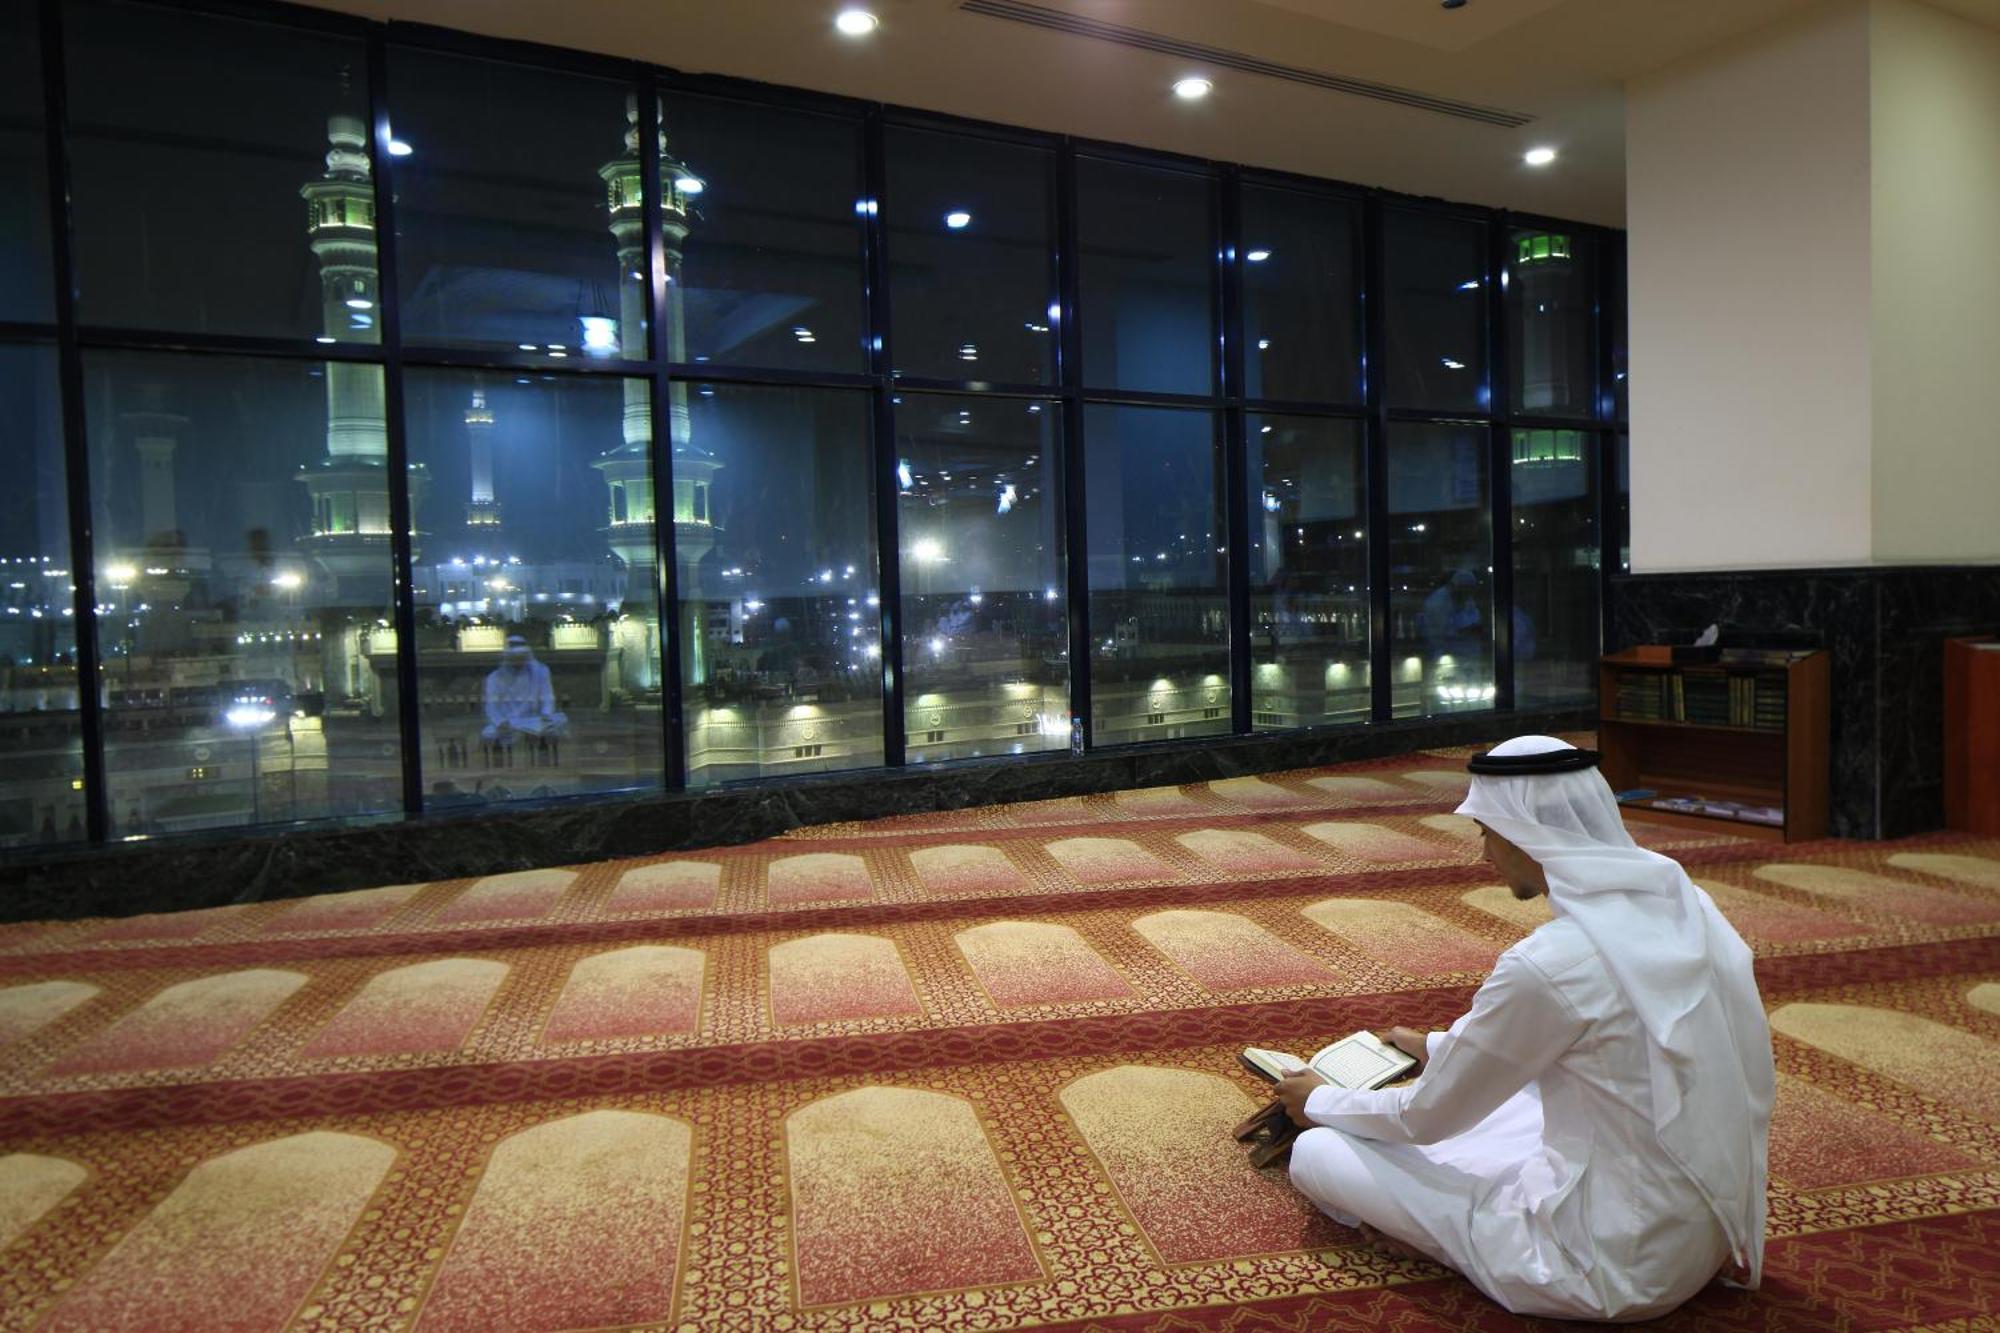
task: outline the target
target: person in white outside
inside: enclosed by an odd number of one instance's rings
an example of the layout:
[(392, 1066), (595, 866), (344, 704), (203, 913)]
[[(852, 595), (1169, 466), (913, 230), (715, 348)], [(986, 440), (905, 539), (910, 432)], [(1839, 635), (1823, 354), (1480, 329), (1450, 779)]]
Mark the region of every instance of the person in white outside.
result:
[(564, 735), (567, 717), (556, 708), (549, 668), (535, 659), (523, 635), (508, 635), (501, 663), (486, 677), (482, 701), (487, 722), (481, 733), (483, 740), (508, 748), (520, 734), (536, 737)]
[(1503, 953), (1466, 1014), (1442, 1034), (1395, 1029), (1388, 1038), (1424, 1062), (1415, 1082), (1378, 1091), (1333, 1089), (1308, 1072), (1285, 1078), (1278, 1093), (1301, 1133), (1290, 1154), (1290, 1180), (1336, 1221), (1373, 1229), (1459, 1271), (1498, 1304), (1519, 1315), (1626, 1321), (1654, 1318), (1680, 1305), (1717, 1276), (1753, 1288), (1760, 1282), (1764, 1241), (1767, 1135), (1775, 1079), (1770, 1037), (1747, 946), (1675, 861), (1635, 846), (1592, 753), (1549, 737), (1522, 736), (1472, 760), (1470, 792), (1458, 811), (1483, 827), (1486, 855), (1521, 900), (1547, 893), (1555, 917)]

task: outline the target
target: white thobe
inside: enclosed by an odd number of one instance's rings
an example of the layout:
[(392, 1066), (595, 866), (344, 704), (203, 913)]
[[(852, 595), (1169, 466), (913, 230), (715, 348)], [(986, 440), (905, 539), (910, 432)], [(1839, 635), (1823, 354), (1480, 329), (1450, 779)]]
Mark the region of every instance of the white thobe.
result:
[(1446, 1032), (1430, 1034), (1426, 1070), (1413, 1084), (1374, 1091), (1319, 1088), (1308, 1097), (1305, 1116), (1319, 1126), (1300, 1135), (1291, 1153), (1290, 1178), (1320, 1207), (1347, 1225), (1361, 1220), (1457, 1269), (1497, 1303), (1521, 1315), (1610, 1320), (1653, 1318), (1683, 1303), (1715, 1275), (1730, 1253), (1723, 1229), (1694, 1186), (1661, 1148), (1653, 1122), (1648, 1048), (1643, 1029), (1588, 939), (1575, 923), (1559, 916), (1502, 954), (1469, 1011)]
[(566, 724), (566, 716), (556, 709), (550, 671), (541, 662), (530, 659), (518, 668), (503, 665), (486, 676), (482, 699), (488, 724), (482, 731), (482, 738), (512, 743), (508, 731), (532, 735), (555, 734)]

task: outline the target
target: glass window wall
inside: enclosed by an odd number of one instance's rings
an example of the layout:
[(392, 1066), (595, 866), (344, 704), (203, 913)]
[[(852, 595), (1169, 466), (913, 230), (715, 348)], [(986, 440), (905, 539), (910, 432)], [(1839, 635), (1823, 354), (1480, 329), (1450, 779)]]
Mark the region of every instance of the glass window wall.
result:
[(662, 782), (662, 657), (648, 387), (643, 379), (411, 370), (407, 394), (422, 765), (427, 804), (463, 804), (655, 786)]
[(1252, 413), (1247, 421), (1253, 729), (1262, 731), (1366, 721), (1371, 713), (1366, 469), (1359, 421)]
[(85, 833), (85, 807), (65, 475), (55, 349), (46, 345), (0, 345), (0, 418), (11, 425), (0, 437), (0, 462), (10, 482), (0, 494), (0, 848), (81, 840)]
[(374, 205), (368, 153), (366, 56), (361, 41), (283, 26), (188, 13), (155, 5), (85, 0), (65, 5), (78, 319), (82, 324), (372, 344), (379, 339)]
[(1398, 423), (1390, 425), (1387, 446), (1391, 634), (1392, 712), (1397, 718), (1493, 708), (1494, 704), (1492, 540), (1488, 456), (1490, 433), (1485, 425), (1453, 423)]
[(1066, 748), (1069, 743), (1068, 659), (1057, 406), (1050, 403), (968, 396), (902, 395), (896, 404), (907, 759), (916, 762)]
[(405, 342), (517, 350), (552, 360), (645, 359), (647, 352), (644, 213), (639, 197), (640, 172), (636, 101), (626, 84), (508, 63), (397, 48), (389, 56), (402, 329)]
[(1206, 177), (1172, 170), (1085, 158), (1076, 163), (1083, 379), (1089, 387), (1202, 395), (1214, 392), (1214, 248), (1210, 181)]
[(1599, 618), (1599, 536), (1595, 434), (1586, 430), (1514, 428), (1510, 433), (1514, 579), (1513, 650), (1516, 705), (1525, 708), (1589, 703), (1597, 692), (1596, 661), (1601, 637)]
[(123, 837), (393, 811), (403, 802), (391, 624), (391, 569), (382, 373), (378, 366), (132, 352), (92, 352), (85, 359), (85, 377), (105, 719), (105, 766), (113, 835)]
[(15, 4), (0, 7), (0, 320), (46, 321), (53, 318), (53, 303), (43, 86), (40, 65), (40, 42), (35, 5)]
[(1034, 386), (1054, 381), (1056, 336), (1049, 190), (1052, 154), (1046, 150), (921, 130), (890, 129), (885, 137), (888, 169), (887, 244), (894, 323), (892, 346), (897, 374)]
[(1396, 407), (1484, 411), (1488, 407), (1487, 358), (1486, 225), (1443, 215), (1384, 209), (1386, 401)]
[(1288, 190), (1246, 185), (1242, 191), (1242, 238), (1240, 247), (1245, 357), (1245, 392), (1249, 397), (1298, 402), (1358, 403), (1361, 398), (1361, 306), (1358, 295), (1358, 208), (1345, 201)]
[(1215, 415), (1205, 411), (1092, 404), (1085, 409), (1085, 486), (1088, 551), (1092, 740), (1103, 745), (1227, 734), (1231, 730), (1223, 456)]
[(675, 393), (686, 395), (689, 436), (674, 446), (675, 534), (679, 581), (688, 779), (691, 785), (880, 765), (883, 761), (883, 688), (880, 605), (867, 394), (851, 391), (675, 383)]
[(1591, 271), (1592, 250), (1571, 231), (1548, 228), (1510, 230), (1507, 247), (1509, 333), (1508, 348), (1515, 414), (1590, 419), (1596, 415), (1595, 330)]
[(859, 121), (714, 98), (675, 94), (664, 101), (665, 172), (671, 179), (681, 213), (669, 238), (670, 260), (685, 312), (684, 349), (672, 352), (669, 360), (822, 372), (858, 372), (866, 369), (864, 339), (863, 224), (880, 202), (864, 198)]

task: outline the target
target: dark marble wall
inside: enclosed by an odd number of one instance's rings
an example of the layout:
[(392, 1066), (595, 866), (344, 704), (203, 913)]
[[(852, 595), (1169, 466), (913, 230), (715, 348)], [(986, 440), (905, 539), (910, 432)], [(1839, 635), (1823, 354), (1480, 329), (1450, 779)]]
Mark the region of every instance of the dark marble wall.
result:
[(575, 800), (524, 808), (445, 812), (410, 821), (122, 844), (38, 860), (0, 862), (0, 921), (115, 916), (258, 901), (393, 883), (440, 880), (749, 841), (810, 824), (1209, 780), (1390, 755), (1428, 747), (1499, 739), (1511, 734), (1591, 728), (1595, 709), (1499, 715), (1488, 713), (1280, 736), (1254, 736), (1147, 747), (1081, 757), (1058, 754), (793, 780), (783, 785)]
[(2000, 567), (1883, 568), (1615, 576), (1606, 638), (1612, 651), (1642, 643), (1689, 642), (1710, 623), (1719, 624), (1727, 642), (1813, 644), (1831, 652), (1831, 824), (1836, 836), (1898, 838), (1942, 825), (1942, 643), (1947, 637), (2000, 630)]

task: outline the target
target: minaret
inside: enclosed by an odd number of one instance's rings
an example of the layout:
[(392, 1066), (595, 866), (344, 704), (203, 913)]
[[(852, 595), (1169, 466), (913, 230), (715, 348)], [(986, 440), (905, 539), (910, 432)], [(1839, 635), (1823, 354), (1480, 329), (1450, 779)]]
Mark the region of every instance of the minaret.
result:
[(466, 510), (467, 526), (489, 536), (497, 536), (501, 525), (501, 508), (494, 493), (492, 451), (493, 411), (487, 404), (483, 388), (476, 385), (464, 419), (468, 438), (471, 479), (471, 494)]
[[(655, 480), (649, 474), (651, 407), (646, 381), (627, 378), (624, 385), (623, 444), (595, 462), (610, 489), (607, 543), (628, 571), (626, 605), (646, 608), (648, 644), (631, 655), (646, 664), (641, 672), (628, 662), (625, 683), (651, 689), (659, 684), (656, 666), (659, 647), (649, 616), (657, 601)], [(708, 483), (720, 465), (690, 444), (691, 424), (685, 385), (675, 381), (668, 390), (676, 551), (682, 612), (682, 641), (685, 669), (691, 682), (705, 680), (700, 633), (700, 598), (694, 582), (699, 561), (713, 548), (716, 533), (708, 514)], [(620, 270), (620, 346), (631, 356), (645, 347), (646, 283), (626, 279), (644, 271), (645, 240), (636, 101), (628, 97), (624, 155), (600, 167)], [(660, 349), (674, 363), (687, 359), (680, 268), (693, 198), (702, 184), (667, 151), (662, 128), (660, 161), (662, 234), (667, 287), (665, 328), (658, 331)]]
[[(387, 434), (383, 376), (379, 366), (330, 360), (325, 366), (328, 423), (324, 459), (303, 469), (296, 477), (310, 492), (314, 511), (311, 535), (300, 542), (330, 576), (379, 580), (386, 568), (391, 528), (386, 484)], [(365, 123), (357, 116), (336, 115), (329, 118), (325, 173), (300, 189), (308, 205), (308, 232), (321, 277), (322, 331), (319, 342), (376, 342), (378, 282), (374, 203)], [(419, 506), (427, 478), (423, 467), (410, 467), (411, 511)]]

